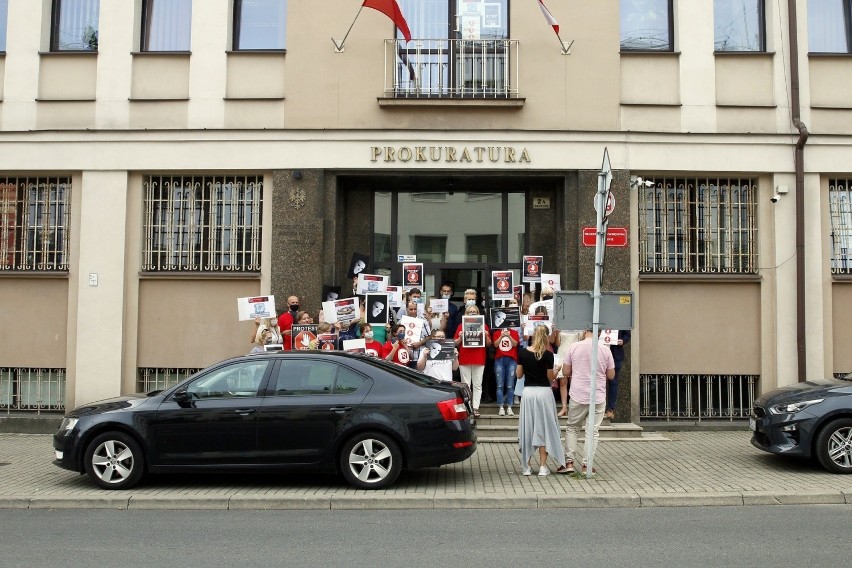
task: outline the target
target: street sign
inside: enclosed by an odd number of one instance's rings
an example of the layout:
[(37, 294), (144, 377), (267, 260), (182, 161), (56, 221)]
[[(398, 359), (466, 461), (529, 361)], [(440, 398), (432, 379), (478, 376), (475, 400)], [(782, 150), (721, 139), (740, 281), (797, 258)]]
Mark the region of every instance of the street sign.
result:
[(404, 262), (408, 263), (412, 263), (416, 262), (416, 255), (398, 255), (398, 262), (402, 263)]
[[(588, 291), (556, 291), (554, 299), (554, 326), (559, 329), (570, 330), (592, 329), (593, 321), (593, 293)], [(599, 320), (598, 324), (601, 329), (633, 329), (633, 293), (629, 291), (615, 291), (613, 292), (601, 292)]]
[[(626, 247), (628, 244), (628, 235), (627, 228), (623, 227), (608, 227), (606, 234), (606, 247)], [(597, 232), (595, 227), (583, 227), (582, 242), (585, 247), (594, 247), (596, 244), (596, 234)]]
[[(604, 217), (608, 217), (615, 209), (615, 198), (613, 192), (608, 192), (607, 197), (604, 214)], [(597, 202), (597, 196), (596, 194), (593, 204), (596, 212), (598, 207)]]
[(601, 172), (605, 177), (605, 190), (609, 192), (611, 184), (613, 178), (611, 166), (607, 148), (605, 148), (603, 157), (603, 161), (602, 165)]

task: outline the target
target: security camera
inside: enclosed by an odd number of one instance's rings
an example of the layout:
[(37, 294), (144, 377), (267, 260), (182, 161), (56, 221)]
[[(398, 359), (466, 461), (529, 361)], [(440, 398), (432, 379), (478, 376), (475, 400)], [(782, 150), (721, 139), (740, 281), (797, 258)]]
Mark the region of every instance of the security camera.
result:
[(773, 203), (777, 203), (780, 199), (782, 195), (781, 193), (777, 193), (772, 197), (771, 198), (771, 202)]

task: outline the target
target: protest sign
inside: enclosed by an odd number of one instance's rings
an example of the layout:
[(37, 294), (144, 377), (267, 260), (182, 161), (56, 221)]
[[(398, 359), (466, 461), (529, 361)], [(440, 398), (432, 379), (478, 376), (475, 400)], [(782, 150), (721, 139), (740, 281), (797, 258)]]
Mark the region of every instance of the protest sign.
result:
[(239, 321), (253, 320), (256, 318), (272, 318), (276, 317), (275, 304), (274, 296), (268, 296), (237, 298)]

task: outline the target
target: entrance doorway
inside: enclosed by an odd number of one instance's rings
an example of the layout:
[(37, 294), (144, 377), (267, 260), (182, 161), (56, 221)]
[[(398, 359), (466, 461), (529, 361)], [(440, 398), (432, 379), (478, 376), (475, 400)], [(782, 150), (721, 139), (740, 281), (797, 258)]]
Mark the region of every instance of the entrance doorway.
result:
[(526, 245), (526, 194), (521, 190), (494, 192), (446, 190), (441, 191), (376, 191), (373, 195), (373, 239), (372, 264), (376, 270), (383, 270), (391, 275), (391, 281), (401, 281), (401, 266), (398, 260), (399, 255), (414, 255), (417, 262), (423, 262), (425, 271), (424, 296), (438, 296), (441, 282), (449, 280), (455, 284), (454, 300), (461, 300), (465, 289), (474, 288), (483, 299), (487, 299), (491, 270), (518, 270)]

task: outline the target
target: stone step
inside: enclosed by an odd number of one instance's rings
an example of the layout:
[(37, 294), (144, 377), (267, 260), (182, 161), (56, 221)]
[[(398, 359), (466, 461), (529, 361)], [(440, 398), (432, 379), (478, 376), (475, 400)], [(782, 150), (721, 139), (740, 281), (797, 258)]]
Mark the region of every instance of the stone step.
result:
[[(518, 438), (518, 428), (517, 417), (510, 417), (501, 424), (481, 424), (481, 416), (476, 425), (479, 442), (503, 441), (507, 439), (516, 443)], [(635, 424), (629, 423), (603, 424), (599, 430), (599, 439), (641, 439), (643, 435), (643, 428)], [(565, 429), (565, 419), (560, 419), (560, 425), (563, 437)], [(585, 438), (585, 428), (581, 428), (580, 437)]]

